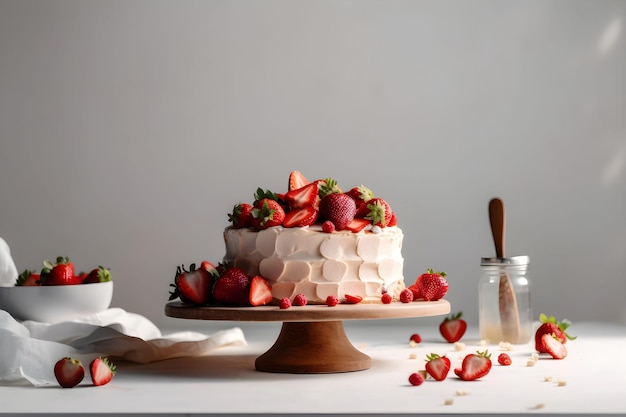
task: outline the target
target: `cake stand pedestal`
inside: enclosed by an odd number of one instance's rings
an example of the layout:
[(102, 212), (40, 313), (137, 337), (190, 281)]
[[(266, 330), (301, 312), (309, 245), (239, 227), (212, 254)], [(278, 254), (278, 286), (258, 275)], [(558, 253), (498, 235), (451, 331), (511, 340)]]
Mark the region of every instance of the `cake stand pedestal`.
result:
[(365, 370), (371, 368), (371, 358), (354, 347), (346, 336), (343, 325), (343, 320), (362, 320), (423, 317), (449, 314), (451, 305), (445, 299), (437, 301), (418, 301), (404, 304), (397, 302), (390, 304), (340, 304), (334, 307), (323, 305), (294, 306), (283, 310), (276, 306), (244, 307), (220, 307), (216, 306), (196, 307), (176, 301), (165, 304), (165, 314), (170, 317), (203, 320), (250, 321), (279, 321), (283, 323), (279, 336), (272, 347), (256, 359), (255, 366), (258, 371), (268, 372), (309, 374), (318, 373), (335, 373)]

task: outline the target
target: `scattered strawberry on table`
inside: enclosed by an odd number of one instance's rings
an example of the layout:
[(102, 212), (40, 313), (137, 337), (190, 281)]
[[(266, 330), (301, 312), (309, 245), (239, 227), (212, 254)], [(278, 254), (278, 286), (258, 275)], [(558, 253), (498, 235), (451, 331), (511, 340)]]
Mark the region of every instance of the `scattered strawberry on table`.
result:
[(97, 283), (111, 281), (112, 277), (109, 269), (101, 266), (92, 269), (88, 272), (81, 272), (76, 274), (73, 262), (67, 257), (58, 256), (54, 262), (47, 260), (43, 261), (43, 267), (39, 273), (37, 273), (29, 269), (25, 269), (18, 277), (15, 283), (16, 286), (37, 286), (41, 285), (45, 286), (72, 285)]
[(472, 353), (465, 356), (462, 362), (461, 368), (455, 368), (454, 371), (457, 376), (463, 380), (468, 381), (472, 381), (480, 378), (488, 374), (492, 367), (491, 354), (486, 350), (482, 352), (478, 351), (476, 353)]
[[(59, 385), (64, 388), (72, 388), (82, 382), (85, 376), (85, 369), (80, 360), (69, 357), (65, 357), (60, 359), (55, 363), (53, 371)], [(94, 386), (101, 386), (110, 382), (115, 374), (116, 370), (116, 366), (106, 357), (97, 357), (90, 362), (89, 369), (91, 381)]]
[(443, 337), (447, 342), (452, 343), (459, 341), (465, 333), (467, 328), (467, 324), (465, 320), (461, 318), (462, 316), (462, 312), (459, 312), (450, 316), (446, 317), (439, 327), (440, 332)]
[(425, 366), (426, 371), (431, 377), (437, 381), (441, 381), (445, 379), (451, 367), (451, 363), (450, 359), (445, 356), (441, 356), (432, 352), (431, 354), (427, 355), (427, 362)]
[(116, 366), (105, 357), (98, 357), (91, 361), (89, 366), (91, 379), (93, 386), (99, 386), (107, 384), (112, 380), (115, 374), (116, 370)]
[(539, 317), (541, 323), (535, 334), (535, 349), (540, 353), (549, 353), (542, 339), (543, 335), (547, 334), (555, 336), (563, 345), (569, 340), (575, 340), (576, 338), (566, 333), (566, 331), (572, 323), (567, 320), (558, 321), (554, 316), (548, 316), (542, 313), (541, 313)]

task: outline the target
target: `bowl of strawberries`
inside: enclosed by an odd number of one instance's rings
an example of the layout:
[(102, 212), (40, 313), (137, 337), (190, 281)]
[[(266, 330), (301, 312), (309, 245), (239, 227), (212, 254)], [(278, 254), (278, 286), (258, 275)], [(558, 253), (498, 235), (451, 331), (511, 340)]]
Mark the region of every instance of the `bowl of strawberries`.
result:
[(111, 303), (113, 292), (113, 283), (109, 269), (99, 266), (87, 272), (75, 273), (73, 263), (66, 257), (57, 257), (56, 262), (44, 261), (44, 265), (40, 272), (36, 272), (26, 269), (18, 277), (14, 286), (0, 287), (0, 308), (6, 311), (18, 320), (30, 320), (48, 323), (54, 323), (69, 321), (99, 313), (108, 309)]

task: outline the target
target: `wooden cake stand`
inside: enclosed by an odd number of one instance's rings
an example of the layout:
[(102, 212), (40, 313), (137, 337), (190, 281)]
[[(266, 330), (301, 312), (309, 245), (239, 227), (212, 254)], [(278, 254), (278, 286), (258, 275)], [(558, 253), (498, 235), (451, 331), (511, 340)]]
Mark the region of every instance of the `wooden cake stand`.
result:
[(215, 306), (197, 307), (184, 304), (179, 301), (169, 302), (165, 307), (165, 314), (170, 317), (203, 320), (250, 321), (279, 321), (283, 323), (278, 338), (271, 348), (256, 359), (255, 366), (258, 371), (269, 372), (302, 374), (347, 372), (369, 369), (371, 365), (371, 358), (354, 347), (346, 337), (342, 320), (361, 320), (424, 317), (449, 314), (451, 305), (445, 300), (438, 301), (416, 301), (411, 303), (371, 304), (340, 304), (334, 307), (319, 305), (296, 306), (282, 310), (277, 306), (243, 307), (219, 307)]

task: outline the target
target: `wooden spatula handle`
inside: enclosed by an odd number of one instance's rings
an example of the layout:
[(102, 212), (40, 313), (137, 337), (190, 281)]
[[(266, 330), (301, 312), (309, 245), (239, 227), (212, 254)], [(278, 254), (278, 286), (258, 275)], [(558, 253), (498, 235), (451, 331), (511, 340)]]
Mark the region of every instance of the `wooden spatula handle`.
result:
[(506, 221), (503, 201), (498, 198), (493, 198), (489, 204), (489, 215), (492, 233), (496, 251), (496, 255), (499, 259), (505, 257), (505, 229)]

